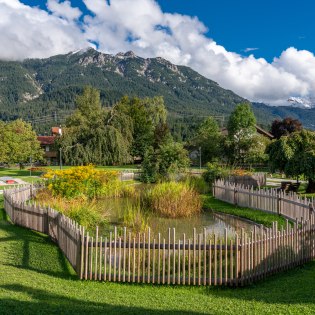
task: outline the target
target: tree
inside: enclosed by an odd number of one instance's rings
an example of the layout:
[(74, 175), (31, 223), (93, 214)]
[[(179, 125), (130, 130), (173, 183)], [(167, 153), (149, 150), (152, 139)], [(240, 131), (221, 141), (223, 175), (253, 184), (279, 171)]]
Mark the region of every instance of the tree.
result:
[(264, 163), (268, 161), (268, 154), (266, 153), (266, 149), (270, 143), (270, 140), (266, 137), (262, 135), (258, 134), (255, 134), (252, 138), (250, 147), (245, 157), (245, 162), (251, 164), (255, 164)]
[(18, 120), (7, 123), (0, 122), (0, 139), (1, 143), (0, 150), (0, 161), (6, 163), (19, 163), (21, 167), (24, 163), (29, 162), (30, 158), (34, 161), (43, 159), (43, 151), (40, 146), (40, 143), (37, 139), (36, 133), (32, 130), (32, 126), (22, 120), (18, 119)]
[(282, 136), (286, 136), (294, 132), (303, 130), (302, 129), (302, 124), (298, 119), (294, 119), (290, 117), (285, 117), (282, 121), (277, 119), (273, 121), (271, 128), (271, 132), (272, 134), (276, 139), (280, 139)]
[(272, 143), (268, 148), (268, 151), (273, 170), (277, 168), (282, 171), (285, 171), (286, 174), (297, 178), (303, 174), (308, 181), (307, 193), (315, 192), (315, 132), (303, 130), (302, 131), (293, 133), (288, 136), (284, 136)]
[(169, 135), (169, 130), (166, 124), (166, 118), (167, 114), (163, 99), (162, 97), (146, 98), (142, 99), (123, 97), (119, 104), (120, 108), (128, 115), (131, 117), (133, 126), (133, 133), (132, 131), (133, 138), (131, 150), (131, 156), (143, 158), (147, 150), (152, 146), (156, 149)]
[(228, 125), (228, 135), (226, 143), (228, 156), (231, 163), (246, 163), (246, 157), (253, 146), (255, 142), (254, 137), (256, 130), (255, 126), (256, 124), (256, 119), (249, 103), (243, 103), (239, 104), (231, 114), (229, 118)]
[(119, 164), (127, 163), (131, 161), (130, 151), (132, 140), (132, 127), (133, 129), (132, 119), (123, 110), (119, 104), (113, 106), (110, 110), (106, 111), (101, 106), (99, 91), (91, 87), (86, 87), (82, 95), (78, 96), (76, 102), (77, 108), (73, 115), (67, 120), (65, 129), (63, 135), (60, 140), (60, 144), (63, 154), (66, 163), (71, 165), (94, 164), (98, 165)]
[(193, 147), (201, 148), (202, 154), (201, 156), (202, 160), (202, 164), (208, 162), (212, 162), (220, 156), (221, 150), (222, 137), (217, 121), (212, 117), (210, 116), (204, 120), (200, 126), (195, 137), (191, 142), (195, 146)]
[(142, 180), (146, 182), (155, 182), (159, 180), (164, 180), (170, 179), (186, 169), (189, 165), (188, 152), (184, 148), (182, 144), (175, 142), (172, 140), (167, 143), (161, 144), (159, 148), (155, 150), (151, 147), (147, 152), (144, 158), (142, 165)]

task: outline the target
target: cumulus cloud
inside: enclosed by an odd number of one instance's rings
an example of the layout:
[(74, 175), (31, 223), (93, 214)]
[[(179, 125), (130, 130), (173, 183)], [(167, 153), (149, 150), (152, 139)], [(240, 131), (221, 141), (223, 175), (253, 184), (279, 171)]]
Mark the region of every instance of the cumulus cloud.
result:
[(32, 8), (19, 2), (18, 0), (0, 0), (0, 44), (1, 42), (0, 58), (8, 60), (20, 60), (24, 58), (41, 57), (48, 57), (52, 55), (67, 52), (87, 45), (81, 31), (75, 23), (48, 13), (36, 7)]
[[(246, 57), (236, 53), (228, 51), (212, 39), (206, 36), (207, 28), (198, 18), (185, 15), (164, 13), (155, 0), (82, 0), (85, 5), (91, 13), (84, 16), (78, 24), (77, 20), (82, 14), (79, 9), (71, 5), (70, 1), (48, 0), (47, 6), (50, 13), (39, 9), (21, 4), (18, 0), (0, 0), (0, 41), (6, 49), (0, 51), (0, 58), (13, 59), (19, 59), (27, 57), (45, 57), (59, 53), (63, 53), (90, 45), (89, 42), (97, 43), (98, 49), (104, 52), (114, 54), (121, 51), (133, 50), (137, 54), (143, 57), (153, 57), (160, 56), (176, 64), (187, 65), (207, 77), (218, 82), (222, 87), (230, 89), (240, 95), (253, 101), (260, 101), (275, 105), (282, 105), (291, 96), (314, 96), (315, 86), (315, 58), (313, 53), (290, 47), (270, 63), (262, 58), (256, 58), (251, 54)], [(258, 48), (247, 48), (246, 52), (254, 51)]]
[(50, 12), (52, 12), (52, 14), (62, 18), (64, 18), (71, 21), (71, 20), (75, 20), (79, 18), (82, 14), (82, 13), (79, 8), (73, 7), (72, 8), (71, 3), (72, 2), (68, 1), (61, 2), (57, 0), (48, 0), (47, 3), (47, 7)]

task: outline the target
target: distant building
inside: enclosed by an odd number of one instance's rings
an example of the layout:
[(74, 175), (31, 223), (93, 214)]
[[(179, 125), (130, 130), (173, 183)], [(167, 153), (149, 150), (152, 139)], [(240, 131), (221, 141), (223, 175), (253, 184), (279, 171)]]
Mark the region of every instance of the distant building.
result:
[[(274, 137), (272, 134), (258, 126), (259, 125), (255, 125), (256, 130), (257, 134), (259, 134), (271, 140), (275, 138)], [(222, 127), (221, 132), (223, 135), (228, 135), (228, 131), (227, 128), (223, 128)]]
[(38, 136), (37, 138), (40, 143), (41, 147), (44, 151), (44, 157), (46, 161), (47, 165), (53, 165), (58, 164), (58, 152), (55, 146), (56, 135), (57, 136), (62, 134), (61, 128), (57, 127), (52, 127), (51, 130), (51, 135), (49, 136)]

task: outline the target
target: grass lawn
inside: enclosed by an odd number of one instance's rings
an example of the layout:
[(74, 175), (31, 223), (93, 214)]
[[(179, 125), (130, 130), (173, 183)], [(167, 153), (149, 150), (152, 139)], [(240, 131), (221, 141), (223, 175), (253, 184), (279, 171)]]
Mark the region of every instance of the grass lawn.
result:
[(275, 214), (268, 213), (258, 210), (236, 206), (219, 200), (210, 195), (203, 195), (203, 207), (206, 209), (211, 209), (216, 212), (220, 212), (237, 216), (254, 221), (260, 224), (262, 224), (268, 227), (272, 227), (272, 222), (278, 222), (278, 227), (284, 226), (285, 228), (286, 223), (286, 219)]
[[(129, 165), (113, 166), (96, 166), (97, 169), (112, 170), (122, 171), (123, 170), (139, 170), (138, 165), (131, 164), (133, 165)], [(42, 168), (44, 168), (58, 170), (60, 169), (60, 166), (49, 166), (45, 167)], [(62, 166), (62, 169), (68, 169), (74, 167), (72, 166)]]
[(47, 237), (23, 228), (11, 225), (7, 222), (3, 211), (2, 198), (0, 201), (0, 314), (170, 314), (308, 314), (315, 314), (315, 262), (307, 264), (303, 267), (271, 277), (265, 281), (246, 288), (221, 288), (138, 285), (81, 281), (77, 279), (67, 261), (57, 247)]

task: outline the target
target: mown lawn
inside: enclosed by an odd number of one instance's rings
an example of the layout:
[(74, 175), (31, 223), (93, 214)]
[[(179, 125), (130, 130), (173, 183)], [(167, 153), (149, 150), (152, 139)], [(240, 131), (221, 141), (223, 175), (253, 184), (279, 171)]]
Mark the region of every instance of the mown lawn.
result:
[(203, 195), (202, 198), (203, 202), (203, 206), (205, 209), (212, 210), (216, 212), (220, 212), (232, 215), (238, 216), (242, 218), (250, 220), (268, 227), (272, 227), (272, 222), (278, 222), (278, 227), (286, 227), (286, 219), (278, 215), (264, 212), (259, 210), (236, 206), (216, 199), (210, 195)]
[(91, 282), (81, 281), (77, 279), (68, 263), (60, 251), (47, 237), (20, 227), (10, 225), (6, 220), (3, 210), (0, 210), (0, 314), (193, 314), (315, 314), (315, 261), (300, 268), (271, 277), (266, 281), (244, 288), (219, 288), (140, 285)]

